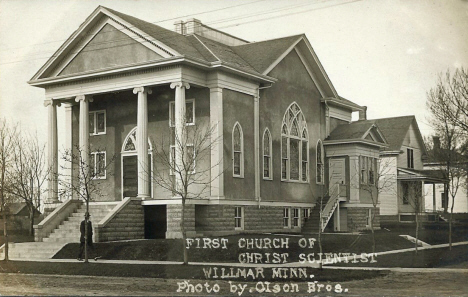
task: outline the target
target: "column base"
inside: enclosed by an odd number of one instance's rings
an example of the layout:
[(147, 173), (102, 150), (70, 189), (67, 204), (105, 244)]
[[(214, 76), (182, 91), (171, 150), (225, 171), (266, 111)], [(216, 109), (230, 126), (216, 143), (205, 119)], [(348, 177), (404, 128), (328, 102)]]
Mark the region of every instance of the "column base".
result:
[(139, 194), (135, 197), (140, 199), (142, 200), (146, 200), (152, 198), (148, 195)]

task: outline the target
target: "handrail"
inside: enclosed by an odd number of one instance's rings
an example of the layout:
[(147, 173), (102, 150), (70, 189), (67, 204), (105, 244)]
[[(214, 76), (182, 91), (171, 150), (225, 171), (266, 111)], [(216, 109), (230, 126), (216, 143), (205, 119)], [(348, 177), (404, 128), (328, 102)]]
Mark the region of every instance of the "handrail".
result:
[[(343, 184), (336, 184), (332, 187), (330, 198), (322, 211), (322, 217), (321, 225), (322, 231), (324, 230), (328, 223), (334, 211), (338, 205), (340, 200), (342, 188)], [(345, 192), (346, 194), (346, 187), (344, 187)]]

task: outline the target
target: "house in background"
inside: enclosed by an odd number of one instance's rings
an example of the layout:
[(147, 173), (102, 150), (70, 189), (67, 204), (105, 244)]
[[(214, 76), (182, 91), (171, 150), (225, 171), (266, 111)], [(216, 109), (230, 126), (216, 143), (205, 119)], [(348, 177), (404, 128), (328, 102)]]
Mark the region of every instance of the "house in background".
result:
[[(447, 187), (451, 185), (438, 184), (433, 186), (426, 186), (425, 192), (426, 196), (425, 205), (426, 211), (438, 212), (451, 211), (452, 203), (452, 198)], [(444, 159), (444, 154), (449, 154), (441, 147), (440, 138), (435, 136), (433, 138), (433, 146), (432, 150), (428, 152), (428, 156), (423, 165), (424, 169), (429, 171), (440, 172), (446, 170), (446, 162)], [(459, 186), (455, 196), (453, 213), (468, 213), (468, 204), (467, 175), (461, 177)], [(454, 162), (453, 166), (460, 166), (462, 170), (466, 170), (468, 162), (464, 156), (458, 154), (454, 159), (453, 157)]]
[(364, 123), (371, 123), (377, 125), (387, 141), (388, 145), (385, 149), (380, 152), (380, 182), (386, 184), (379, 196), (380, 206), (380, 221), (383, 226), (387, 223), (402, 222), (411, 222), (415, 220), (415, 213), (420, 212), (422, 220), (434, 219), (434, 216), (425, 212), (425, 204), (426, 196), (425, 191), (426, 187), (439, 184), (443, 185), (446, 181), (439, 171), (424, 170), (423, 165), (423, 161), (427, 156), (426, 148), (416, 120), (414, 116), (404, 116), (399, 117), (365, 120)]
[[(368, 228), (373, 206), (362, 185), (373, 186), (380, 152), (390, 144), (389, 137), (378, 123), (365, 121), (366, 108), (339, 96), (306, 37), (299, 35), (252, 43), (204, 25), (196, 19), (176, 23), (174, 32), (122, 13), (100, 6), (83, 23), (32, 78), (30, 84), (44, 89), (49, 118), (49, 134), (48, 153), (51, 170), (47, 206), (49, 215), (36, 227), (36, 241), (75, 241), (78, 237), (67, 224), (78, 224), (83, 203), (74, 196), (62, 202), (57, 197), (58, 184), (57, 177), (59, 152), (57, 145), (57, 107), (64, 106), (66, 117), (66, 148), (76, 151), (78, 146), (95, 172), (105, 195), (95, 198), (91, 206), (97, 241), (158, 237), (181, 238), (181, 199), (154, 183), (152, 177), (156, 170), (170, 178), (170, 169), (160, 167), (153, 153), (163, 145), (171, 146), (170, 139), (184, 127), (215, 128), (212, 136), (219, 140), (211, 148), (210, 157), (196, 165), (195, 171), (203, 166), (211, 168), (210, 176), (205, 177), (206, 188), (197, 199), (188, 199), (186, 209), (188, 235), (218, 235), (245, 232), (312, 232), (329, 227), (336, 231), (354, 231)], [(419, 134), (412, 132), (407, 141), (399, 145), (398, 150), (411, 146), (413, 162), (417, 163), (424, 146), (419, 143)], [(395, 216), (409, 211), (395, 201), (389, 203), (385, 214)], [(323, 220), (319, 223), (318, 200), (325, 195)], [(362, 121), (351, 123), (352, 112), (360, 112)], [(106, 172), (105, 165), (115, 154), (116, 160)], [(69, 174), (77, 176), (79, 168), (70, 165)], [(173, 154), (176, 164), (181, 158), (177, 149)], [(398, 152), (398, 161), (406, 156)]]
[[(15, 202), (8, 204), (8, 230), (18, 232), (28, 232), (30, 225), (30, 214), (26, 202)], [(0, 231), (3, 232), (4, 226), (4, 215), (3, 211), (0, 211)], [(34, 219), (36, 223), (43, 219), (42, 215), (38, 210), (35, 213)]]

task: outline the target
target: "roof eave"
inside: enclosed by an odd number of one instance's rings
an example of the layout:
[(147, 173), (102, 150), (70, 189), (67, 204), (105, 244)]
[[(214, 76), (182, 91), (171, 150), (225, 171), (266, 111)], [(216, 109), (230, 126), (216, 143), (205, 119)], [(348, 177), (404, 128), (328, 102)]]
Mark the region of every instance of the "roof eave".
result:
[(364, 107), (361, 106), (357, 104), (349, 104), (348, 102), (344, 102), (338, 98), (332, 97), (321, 98), (321, 102), (327, 103), (328, 105), (332, 105), (340, 107), (344, 107), (348, 109), (350, 109), (354, 112), (355, 111), (359, 111), (364, 110)]
[(353, 139), (333, 140), (324, 140), (323, 143), (324, 147), (326, 145), (348, 144), (363, 144), (377, 147), (382, 148), (388, 147), (388, 145), (381, 143), (380, 143), (359, 138), (360, 139)]

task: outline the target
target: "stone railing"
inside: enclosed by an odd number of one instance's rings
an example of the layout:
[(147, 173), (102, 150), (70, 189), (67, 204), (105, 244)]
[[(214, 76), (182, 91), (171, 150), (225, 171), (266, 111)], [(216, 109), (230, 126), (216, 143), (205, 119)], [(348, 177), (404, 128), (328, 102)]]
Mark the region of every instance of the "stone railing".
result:
[(129, 197), (125, 198), (110, 211), (97, 225), (95, 229), (95, 241), (99, 242), (119, 240), (138, 239), (144, 239), (144, 214), (143, 207), (141, 204), (141, 199)]
[(35, 233), (35, 242), (41, 242), (45, 238), (63, 222), (67, 218), (74, 212), (77, 210), (82, 202), (83, 201), (74, 199), (68, 199), (59, 206), (37, 225), (34, 225)]

